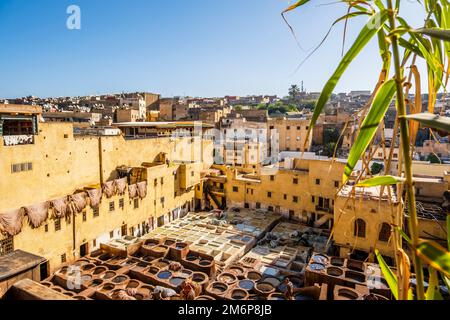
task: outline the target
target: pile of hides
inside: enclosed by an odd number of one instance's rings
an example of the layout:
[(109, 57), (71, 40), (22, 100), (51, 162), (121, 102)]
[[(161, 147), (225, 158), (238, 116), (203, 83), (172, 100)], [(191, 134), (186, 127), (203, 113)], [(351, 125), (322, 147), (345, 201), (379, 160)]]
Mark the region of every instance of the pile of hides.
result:
[(135, 184), (133, 184), (128, 186), (128, 190), (130, 199), (135, 198), (137, 195), (137, 185)]
[(9, 235), (12, 236), (19, 234), (21, 232), (24, 216), (25, 213), (23, 208), (19, 208), (21, 209), (12, 210), (4, 213), (0, 213), (0, 231)]
[(66, 216), (68, 207), (68, 198), (67, 196), (62, 198), (54, 200), (51, 201), (51, 205), (54, 210), (54, 215), (57, 217), (55, 218), (60, 218), (64, 216)]
[(98, 208), (101, 202), (102, 198), (102, 190), (100, 189), (91, 189), (86, 191), (89, 197), (90, 201), (90, 206), (93, 208)]
[(103, 191), (107, 197), (107, 198), (111, 198), (115, 193), (115, 187), (116, 185), (114, 179), (113, 181), (109, 181), (104, 184), (103, 187)]
[(114, 180), (114, 183), (116, 187), (117, 194), (121, 196), (124, 195), (127, 183), (127, 178), (125, 177), (126, 178), (118, 179)]
[(50, 202), (45, 202), (31, 206), (25, 207), (25, 211), (33, 228), (39, 228), (47, 218), (48, 217), (49, 203)]
[(147, 183), (146, 181), (142, 181), (142, 182), (137, 183), (138, 195), (141, 199), (145, 198), (147, 194)]
[(75, 195), (70, 196), (71, 202), (72, 213), (79, 213), (83, 211), (83, 209), (87, 206), (86, 193), (84, 192), (80, 192), (82, 193), (73, 194)]
[(178, 262), (175, 261), (171, 262), (169, 266), (169, 270), (176, 272), (182, 269), (182, 265)]

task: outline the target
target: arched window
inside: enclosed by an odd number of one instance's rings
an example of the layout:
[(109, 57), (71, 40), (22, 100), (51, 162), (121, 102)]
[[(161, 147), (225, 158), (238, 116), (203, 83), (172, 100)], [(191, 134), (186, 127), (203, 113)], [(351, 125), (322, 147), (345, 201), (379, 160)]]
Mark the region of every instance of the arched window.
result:
[(382, 223), (381, 228), (379, 234), (379, 241), (388, 242), (391, 235), (391, 226), (387, 223)]
[(354, 236), (357, 237), (361, 238), (365, 238), (366, 234), (366, 223), (365, 221), (361, 219), (357, 219), (356, 221), (355, 219), (354, 230)]

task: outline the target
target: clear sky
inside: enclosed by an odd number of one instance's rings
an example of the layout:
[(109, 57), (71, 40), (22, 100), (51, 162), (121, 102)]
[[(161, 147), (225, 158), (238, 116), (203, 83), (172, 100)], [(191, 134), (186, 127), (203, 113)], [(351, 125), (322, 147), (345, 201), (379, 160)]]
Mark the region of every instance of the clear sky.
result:
[[(340, 59), (343, 25), (337, 26), (324, 46), (295, 73), (295, 69), (308, 52), (300, 50), (281, 17), (280, 12), (291, 3), (286, 0), (70, 0), (0, 0), (0, 97), (9, 98), (31, 95), (44, 97), (98, 94), (111, 92), (146, 91), (160, 93), (164, 96), (182, 95), (199, 96), (266, 94), (286, 95), (289, 85), (303, 81), (308, 91), (320, 91)], [(308, 50), (318, 44), (334, 19), (345, 13), (345, 7), (334, 0), (313, 0), (310, 4), (288, 15), (303, 48)], [(375, 40), (354, 63), (338, 86), (336, 92), (372, 89), (378, 76), (380, 62)], [(81, 8), (81, 30), (66, 29), (67, 7), (74, 4)], [(402, 0), (407, 8), (406, 16), (412, 17), (421, 26), (418, 1)], [(367, 20), (362, 18), (349, 24), (349, 42), (355, 37), (357, 29)]]

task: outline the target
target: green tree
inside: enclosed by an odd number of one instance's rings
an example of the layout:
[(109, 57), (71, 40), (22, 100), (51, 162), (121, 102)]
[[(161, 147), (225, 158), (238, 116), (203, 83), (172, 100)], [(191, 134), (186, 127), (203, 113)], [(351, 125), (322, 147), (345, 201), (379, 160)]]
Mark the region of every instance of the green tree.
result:
[(298, 106), (300, 102), (301, 98), (301, 92), (298, 86), (299, 85), (291, 85), (288, 92), (289, 102), (290, 103), (295, 105)]
[(329, 157), (333, 157), (334, 156), (334, 152), (336, 147), (336, 143), (335, 142), (331, 142), (324, 144), (322, 155)]
[(384, 165), (376, 162), (374, 162), (371, 167), (371, 174), (373, 175), (377, 175), (384, 169)]

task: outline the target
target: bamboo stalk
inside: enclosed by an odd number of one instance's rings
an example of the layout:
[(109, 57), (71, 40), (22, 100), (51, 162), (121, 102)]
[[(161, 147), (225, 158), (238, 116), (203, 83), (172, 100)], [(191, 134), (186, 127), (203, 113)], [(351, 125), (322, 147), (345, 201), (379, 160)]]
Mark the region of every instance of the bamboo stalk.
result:
[[(418, 300), (425, 300), (424, 289), (424, 278), (421, 260), (416, 254), (415, 249), (418, 245), (419, 241), (417, 212), (415, 205), (415, 196), (412, 169), (412, 159), (410, 151), (410, 144), (408, 123), (406, 117), (405, 119), (406, 113), (405, 98), (403, 88), (403, 74), (400, 62), (400, 57), (398, 39), (395, 33), (392, 37), (392, 44), (395, 69), (395, 77), (397, 92), (398, 111), (403, 154), (405, 167), (406, 189), (408, 204), (408, 208), (409, 216), (408, 221), (409, 229), (412, 241), (413, 253), (413, 260), (416, 277), (416, 282), (417, 296)], [(389, 12), (389, 22), (392, 31), (396, 29), (396, 13), (391, 0), (387, 0)]]

